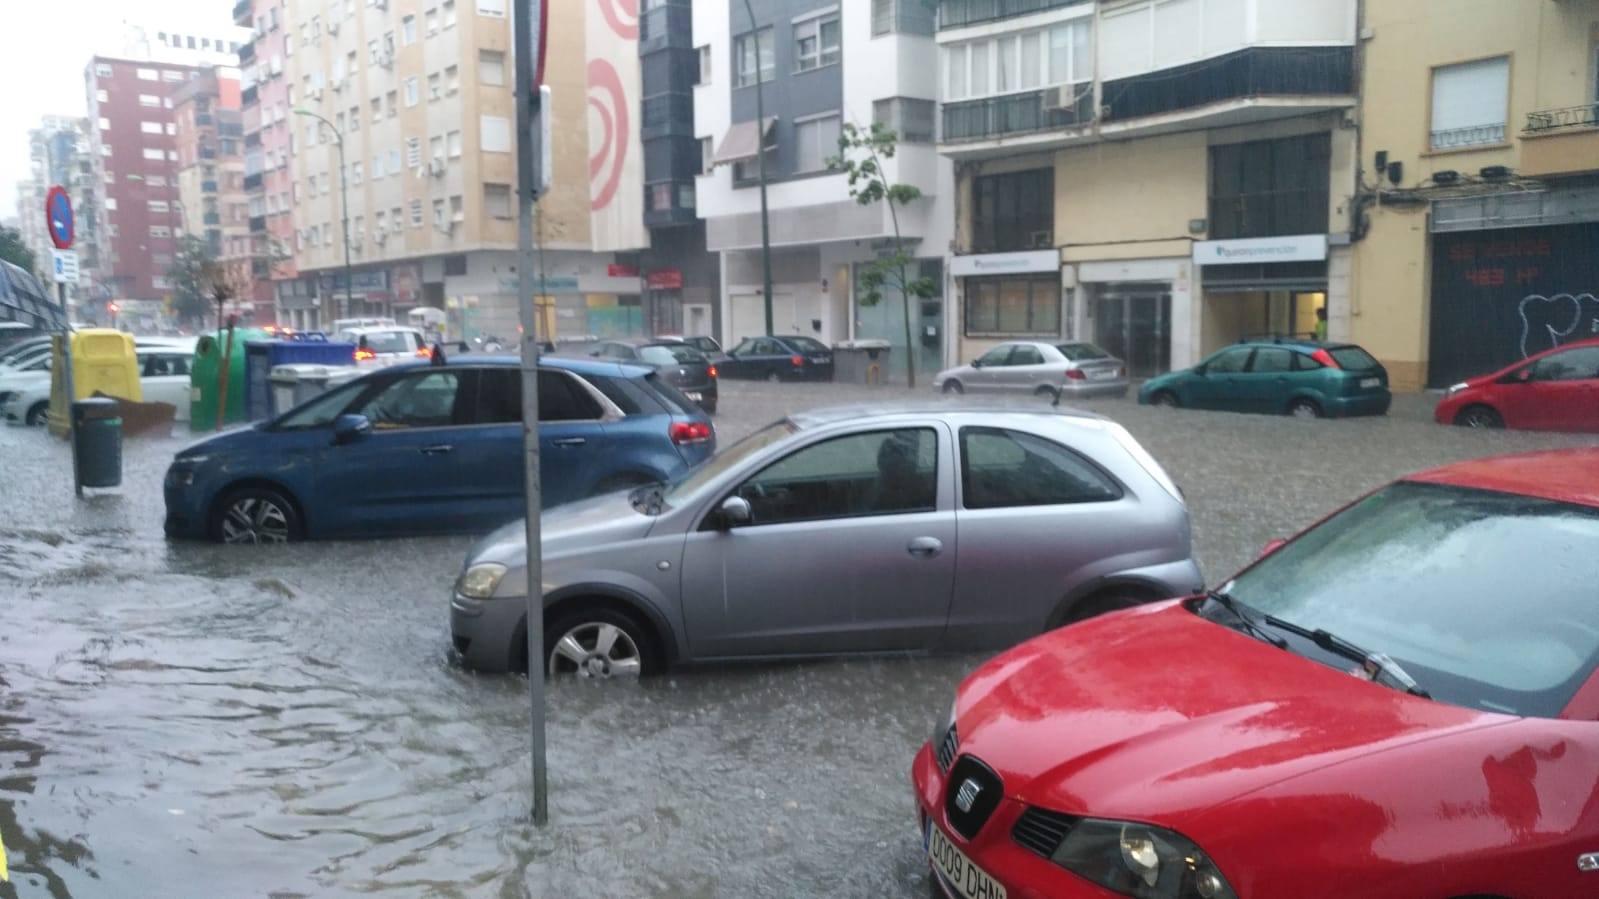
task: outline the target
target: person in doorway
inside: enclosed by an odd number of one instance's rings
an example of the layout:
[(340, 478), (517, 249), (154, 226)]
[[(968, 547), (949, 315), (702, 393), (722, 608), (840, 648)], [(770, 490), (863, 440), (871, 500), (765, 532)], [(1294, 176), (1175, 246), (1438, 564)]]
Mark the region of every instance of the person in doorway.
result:
[(1316, 310), (1316, 322), (1314, 330), (1314, 336), (1317, 341), (1326, 341), (1328, 334), (1328, 327), (1327, 312), (1325, 307), (1321, 307)]

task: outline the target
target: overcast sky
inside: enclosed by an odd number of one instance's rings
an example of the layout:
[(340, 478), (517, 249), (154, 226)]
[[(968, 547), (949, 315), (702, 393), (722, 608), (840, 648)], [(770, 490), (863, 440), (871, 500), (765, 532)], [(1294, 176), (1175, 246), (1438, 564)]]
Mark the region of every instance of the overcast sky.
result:
[(123, 44), (122, 22), (141, 23), (153, 31), (214, 34), (231, 24), (232, 0), (0, 0), (4, 21), (0, 28), (0, 123), (0, 218), (14, 215), (17, 183), (28, 176), (27, 132), (44, 114), (86, 115), (84, 71), (88, 59), (96, 52), (118, 52)]

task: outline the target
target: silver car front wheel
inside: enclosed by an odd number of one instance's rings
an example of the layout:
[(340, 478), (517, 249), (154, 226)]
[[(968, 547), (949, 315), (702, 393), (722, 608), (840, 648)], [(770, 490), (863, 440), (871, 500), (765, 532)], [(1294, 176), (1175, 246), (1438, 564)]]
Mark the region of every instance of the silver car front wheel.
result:
[(643, 672), (644, 662), (637, 639), (620, 625), (607, 621), (588, 621), (566, 629), (556, 641), (548, 659), (549, 675), (575, 674), (580, 677), (597, 679), (636, 678)]

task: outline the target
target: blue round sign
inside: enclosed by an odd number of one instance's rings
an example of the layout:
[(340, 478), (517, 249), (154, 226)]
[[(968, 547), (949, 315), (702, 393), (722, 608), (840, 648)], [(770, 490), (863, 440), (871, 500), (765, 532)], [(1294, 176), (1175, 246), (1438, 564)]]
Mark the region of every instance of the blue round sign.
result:
[(53, 243), (57, 249), (66, 250), (71, 248), (75, 237), (75, 225), (71, 201), (65, 189), (59, 186), (53, 186), (48, 193), (46, 201), (47, 227)]

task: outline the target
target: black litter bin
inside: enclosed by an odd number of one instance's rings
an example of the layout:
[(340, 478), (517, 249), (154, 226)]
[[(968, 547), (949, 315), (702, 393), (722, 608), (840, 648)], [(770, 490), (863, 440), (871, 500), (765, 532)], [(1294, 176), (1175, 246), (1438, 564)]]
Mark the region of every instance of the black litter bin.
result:
[(121, 440), (122, 422), (117, 401), (103, 396), (74, 401), (71, 408), (74, 425), (74, 461), (80, 487), (106, 488), (119, 486), (121, 481)]

